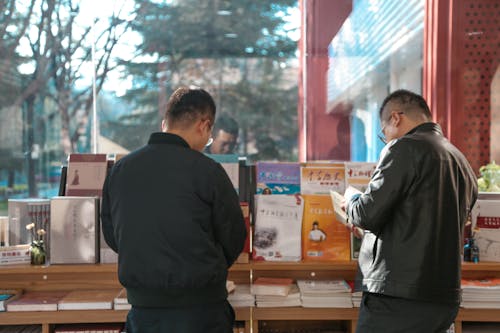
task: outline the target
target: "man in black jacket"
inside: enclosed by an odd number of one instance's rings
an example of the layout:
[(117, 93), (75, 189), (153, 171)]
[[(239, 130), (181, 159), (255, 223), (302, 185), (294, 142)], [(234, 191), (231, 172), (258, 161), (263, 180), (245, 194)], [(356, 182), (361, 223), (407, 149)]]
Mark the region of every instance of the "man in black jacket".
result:
[(477, 184), (475, 175), (464, 155), (444, 137), (439, 126), (431, 121), (431, 114), (426, 102), (421, 96), (405, 90), (392, 92), (384, 101), (380, 111), (382, 131), (387, 144), (382, 151), (378, 165), (366, 191), (347, 202), (348, 222), (365, 230), (359, 257), (359, 270), (363, 296), (358, 321), (357, 333), (392, 332), (418, 333), (445, 332), (456, 317), (461, 297), (460, 283), (462, 238), (464, 224), (477, 197)]
[(127, 318), (127, 333), (150, 333), (169, 332), (196, 333), (206, 332), (217, 333), (231, 333), (235, 315), (227, 300), (226, 282), (228, 270), (242, 250), (246, 235), (245, 226), (237, 195), (230, 180), (221, 165), (201, 153), (210, 138), (216, 110), (212, 97), (202, 89), (179, 88), (170, 96), (162, 126), (162, 132), (152, 134), (147, 145), (120, 159), (112, 169), (104, 184), (101, 218), (103, 234), (108, 245), (119, 254), (118, 273), (119, 281), (127, 290), (128, 299), (132, 306)]

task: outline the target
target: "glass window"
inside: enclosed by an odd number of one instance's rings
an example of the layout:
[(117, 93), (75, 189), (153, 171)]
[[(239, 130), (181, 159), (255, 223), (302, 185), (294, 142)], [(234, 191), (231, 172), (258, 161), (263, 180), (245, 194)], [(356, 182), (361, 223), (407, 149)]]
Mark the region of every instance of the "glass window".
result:
[[(338, 140), (345, 142), (350, 141), (350, 161), (376, 161), (384, 144), (378, 140), (377, 135), (380, 130), (379, 116), (378, 112), (382, 101), (389, 92), (403, 88), (422, 94), (422, 61), (423, 47), (424, 1), (420, 0), (403, 1), (393, 0), (382, 1), (364, 0), (355, 0), (350, 14), (329, 45), (329, 64), (327, 90), (327, 112), (332, 113), (346, 112), (350, 115), (345, 122), (339, 122), (336, 136), (350, 135), (350, 140)], [(333, 159), (342, 159), (341, 150), (332, 149)]]
[(256, 160), (297, 160), (297, 94), (298, 73), (297, 44), (299, 37), (300, 15), (297, 1), (212, 0), (208, 1), (182, 0), (112, 0), (100, 1), (97, 8), (94, 0), (5, 0), (0, 2), (0, 168), (0, 212), (6, 212), (6, 199), (14, 197), (50, 197), (57, 194), (61, 166), (70, 152), (126, 153), (145, 144), (150, 133), (159, 130), (166, 102), (171, 92), (181, 85), (196, 85), (208, 90), (215, 98), (218, 113), (233, 117), (239, 129), (234, 153)]

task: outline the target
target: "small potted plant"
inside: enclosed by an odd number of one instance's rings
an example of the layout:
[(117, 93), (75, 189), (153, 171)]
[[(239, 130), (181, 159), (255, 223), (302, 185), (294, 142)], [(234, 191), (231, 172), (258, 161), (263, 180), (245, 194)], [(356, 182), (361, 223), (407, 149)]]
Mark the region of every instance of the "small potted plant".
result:
[(44, 241), (45, 229), (39, 229), (35, 231), (35, 223), (31, 223), (26, 226), (27, 230), (31, 231), (32, 240), (30, 248), (31, 264), (36, 265), (43, 265), (46, 263), (46, 259), (47, 255)]

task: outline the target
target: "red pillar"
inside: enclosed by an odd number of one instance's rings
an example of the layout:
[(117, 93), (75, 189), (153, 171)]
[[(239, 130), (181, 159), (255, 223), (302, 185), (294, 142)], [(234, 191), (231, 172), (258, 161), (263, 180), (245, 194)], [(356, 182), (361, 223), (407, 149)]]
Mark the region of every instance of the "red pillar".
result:
[(493, 106), (500, 97), (500, 92), (492, 88), (493, 79), (500, 62), (500, 4), (498, 0), (426, 0), (426, 13), (424, 35), (424, 58), (423, 89), (424, 95), (430, 106), (435, 120), (443, 127), (444, 133), (466, 156), (476, 171), (490, 160), (490, 134)]
[[(337, 130), (340, 126), (343, 134), (347, 129), (343, 125), (346, 116), (327, 114), (326, 106), (327, 102), (326, 92), (328, 63), (328, 45), (352, 10), (352, 0), (300, 0), (300, 5), (302, 16), (302, 32), (299, 47), (301, 64), (300, 66), (298, 116), (299, 136), (299, 161), (329, 159), (333, 158), (330, 151), (337, 143)], [(345, 144), (341, 147), (346, 151), (340, 152), (349, 159), (350, 144)]]

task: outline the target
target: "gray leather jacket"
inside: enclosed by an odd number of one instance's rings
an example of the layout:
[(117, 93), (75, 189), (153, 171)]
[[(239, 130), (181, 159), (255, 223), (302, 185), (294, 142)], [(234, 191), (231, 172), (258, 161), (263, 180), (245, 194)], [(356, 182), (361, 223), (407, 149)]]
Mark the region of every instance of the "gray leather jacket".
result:
[(460, 303), (461, 293), (460, 287), (462, 238), (464, 224), (477, 198), (477, 180), (472, 168), (461, 152), (444, 137), (440, 127), (434, 123), (425, 123), (416, 127), (404, 136), (388, 143), (381, 153), (380, 160), (369, 185), (365, 193), (349, 201), (347, 209), (350, 222), (366, 230), (359, 256), (359, 281), (363, 291), (410, 299), (455, 304)]

